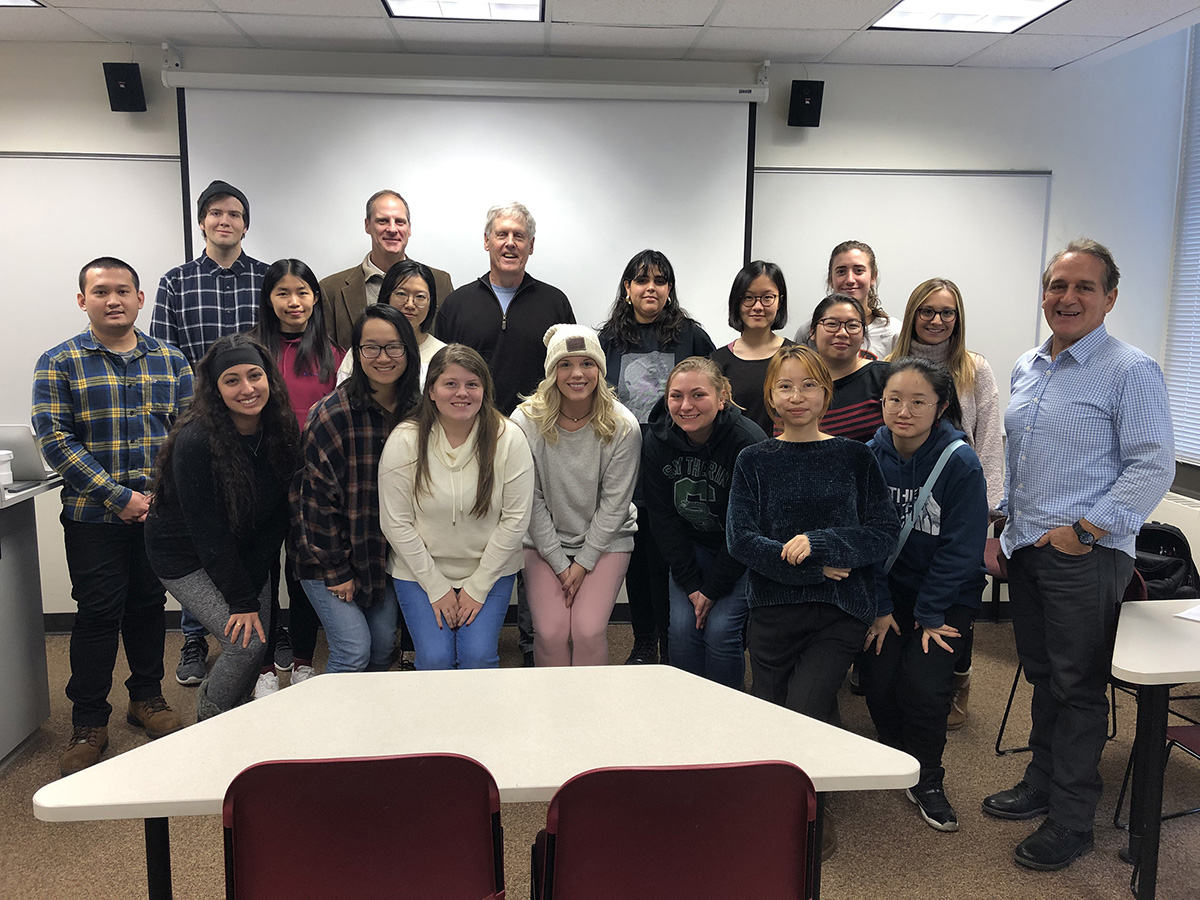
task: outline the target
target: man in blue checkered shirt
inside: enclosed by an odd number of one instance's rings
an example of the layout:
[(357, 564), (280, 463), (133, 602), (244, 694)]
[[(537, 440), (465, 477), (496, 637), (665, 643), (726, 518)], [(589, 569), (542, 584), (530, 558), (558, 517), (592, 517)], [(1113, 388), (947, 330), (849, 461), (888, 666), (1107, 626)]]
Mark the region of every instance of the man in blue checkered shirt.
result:
[(41, 355), (34, 374), (32, 419), (44, 456), (64, 480), (62, 522), (73, 597), (78, 605), (70, 640), (71, 675), (66, 692), (72, 703), (73, 734), (59, 765), (64, 776), (98, 762), (107, 741), (107, 725), (112, 709), (107, 700), (120, 637), (123, 641), (129, 667), (127, 720), (154, 738), (181, 729), (180, 718), (164, 701), (161, 688), (165, 632), (165, 590), (152, 570), (145, 549), (144, 528), (157, 452), (192, 394), (192, 372), (180, 350), (141, 333), (133, 325), (144, 301), (135, 270), (119, 259), (104, 257), (89, 262), (80, 272), (78, 303), (90, 320), (87, 330)]
[(1014, 634), (1025, 676), (1033, 686), (1030, 740), (1032, 755), (1021, 783), (984, 799), (982, 811), (1002, 819), (1046, 817), (1037, 830), (1014, 848), (1015, 861), (1029, 869), (1058, 870), (1092, 849), (1094, 816), (1102, 788), (1098, 767), (1107, 732), (1107, 691), (1117, 604), (1133, 574), (1135, 535), (1170, 487), (1175, 467), (1173, 434), (1163, 373), (1157, 363), (1143, 352), (1109, 335), (1103, 321), (1116, 302), (1119, 271), (1107, 247), (1081, 238), (1053, 257), (1043, 276), (1043, 312), (1052, 336), (1018, 360), (1012, 372), (1010, 403), (1006, 413), (1007, 456), (1004, 510), (1008, 517), (1000, 542), (1007, 559)]
[[(266, 265), (243, 252), (242, 243), (250, 225), (250, 208), (246, 194), (224, 181), (214, 181), (202, 192), (198, 201), (198, 223), (206, 241), (202, 256), (169, 271), (160, 280), (151, 322), (151, 335), (178, 347), (194, 368), (212, 343), (223, 335), (245, 332), (255, 326)], [(180, 622), (185, 639), (176, 673), (177, 682), (189, 686), (198, 685), (206, 675), (207, 631), (185, 608)]]

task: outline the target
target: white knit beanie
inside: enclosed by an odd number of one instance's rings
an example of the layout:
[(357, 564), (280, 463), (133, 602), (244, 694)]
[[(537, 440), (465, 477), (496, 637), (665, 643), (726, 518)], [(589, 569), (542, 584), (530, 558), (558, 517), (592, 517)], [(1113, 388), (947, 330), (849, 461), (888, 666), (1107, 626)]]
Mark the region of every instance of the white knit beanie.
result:
[(606, 377), (606, 358), (595, 331), (585, 325), (571, 324), (555, 324), (548, 329), (542, 339), (547, 348), (545, 364), (545, 373), (547, 377), (552, 376), (562, 358), (569, 356), (586, 356), (592, 358), (596, 363), (602, 378)]

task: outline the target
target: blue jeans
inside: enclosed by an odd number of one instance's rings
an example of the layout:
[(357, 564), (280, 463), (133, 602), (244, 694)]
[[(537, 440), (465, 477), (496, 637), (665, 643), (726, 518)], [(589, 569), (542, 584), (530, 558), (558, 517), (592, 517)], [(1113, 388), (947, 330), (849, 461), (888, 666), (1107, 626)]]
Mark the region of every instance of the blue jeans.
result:
[(429, 597), (416, 582), (394, 579), (395, 592), (406, 623), (412, 634), (414, 646), (414, 664), (417, 670), (499, 668), (498, 638), (509, 605), (516, 574), (501, 577), (490, 590), (473, 623), (454, 629), (438, 626)]
[[(748, 614), (747, 589), (748, 576), (744, 573), (737, 581), (728, 595), (715, 599), (702, 629), (696, 629), (694, 608), (686, 593), (671, 576), (669, 583), (670, 615), (669, 623), (670, 647), (670, 664), (718, 683), (741, 690), (744, 684), (745, 666), (743, 631)], [(708, 573), (716, 553), (697, 545), (694, 549), (696, 561), (702, 572)]]
[(301, 585), (324, 627), (329, 647), (329, 657), (325, 671), (329, 673), (366, 671), (369, 666), (384, 667), (389, 662), (395, 641), (398, 616), (392, 585), (388, 584), (385, 596), (365, 609), (354, 602), (345, 602), (334, 596), (321, 580), (301, 580)]

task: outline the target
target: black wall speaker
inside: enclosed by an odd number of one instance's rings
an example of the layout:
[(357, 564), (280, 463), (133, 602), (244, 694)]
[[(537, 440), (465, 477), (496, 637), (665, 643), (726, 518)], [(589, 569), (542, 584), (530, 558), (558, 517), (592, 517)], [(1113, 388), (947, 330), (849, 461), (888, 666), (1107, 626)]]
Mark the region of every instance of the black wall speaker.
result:
[(147, 107), (138, 63), (114, 63), (104, 62), (103, 66), (111, 110), (115, 112), (145, 112)]
[(795, 127), (819, 127), (824, 87), (824, 81), (793, 80), (792, 84), (787, 125)]

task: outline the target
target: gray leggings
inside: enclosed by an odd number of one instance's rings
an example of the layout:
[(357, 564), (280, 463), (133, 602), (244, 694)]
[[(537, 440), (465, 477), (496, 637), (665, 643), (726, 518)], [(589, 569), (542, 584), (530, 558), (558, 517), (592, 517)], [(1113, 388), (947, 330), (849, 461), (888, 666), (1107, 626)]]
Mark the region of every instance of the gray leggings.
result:
[[(197, 698), (197, 720), (203, 720), (238, 706), (249, 698), (264, 658), (265, 646), (253, 629), (248, 647), (242, 647), (242, 634), (234, 644), (224, 633), (230, 614), (230, 607), (205, 570), (201, 569), (177, 579), (161, 579), (164, 586), (186, 610), (192, 614), (219, 643), (221, 650), (204, 682), (200, 686)], [(270, 613), (270, 584), (269, 579), (258, 596), (259, 616), (265, 632), (268, 626)]]

